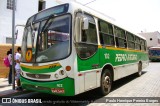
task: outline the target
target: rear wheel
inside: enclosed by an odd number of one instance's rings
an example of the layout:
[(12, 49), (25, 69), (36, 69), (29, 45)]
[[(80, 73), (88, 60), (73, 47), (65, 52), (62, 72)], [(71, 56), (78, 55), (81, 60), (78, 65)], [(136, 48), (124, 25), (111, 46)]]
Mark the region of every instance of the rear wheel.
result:
[(99, 89), (100, 89), (100, 91), (101, 95), (105, 96), (106, 95), (111, 91), (112, 81), (112, 75), (110, 71), (111, 70), (105, 69), (102, 74), (101, 77), (101, 85)]

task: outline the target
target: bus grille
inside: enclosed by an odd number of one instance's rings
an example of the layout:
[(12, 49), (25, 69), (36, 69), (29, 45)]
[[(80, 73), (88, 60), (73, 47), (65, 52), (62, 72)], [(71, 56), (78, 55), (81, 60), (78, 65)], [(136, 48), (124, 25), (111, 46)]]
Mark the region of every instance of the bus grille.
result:
[(49, 79), (51, 75), (41, 74), (34, 74), (26, 73), (27, 76), (31, 78), (42, 79)]
[(38, 86), (25, 84), (28, 88), (33, 88), (39, 90), (52, 90), (50, 88)]

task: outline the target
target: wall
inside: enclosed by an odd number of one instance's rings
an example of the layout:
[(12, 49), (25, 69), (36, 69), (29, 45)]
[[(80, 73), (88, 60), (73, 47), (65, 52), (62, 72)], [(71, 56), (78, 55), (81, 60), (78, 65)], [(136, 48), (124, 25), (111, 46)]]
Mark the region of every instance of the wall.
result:
[[(0, 78), (2, 77), (6, 77), (8, 74), (8, 68), (4, 66), (3, 61), (4, 57), (6, 56), (6, 52), (11, 48), (11, 44), (5, 44), (6, 42), (6, 37), (12, 38), (12, 11), (13, 10), (7, 9), (7, 0), (0, 0), (0, 54), (1, 52), (0, 59)], [(38, 4), (39, 0), (15, 0), (17, 1), (16, 5), (15, 18), (15, 25), (25, 25), (28, 18), (38, 12)], [(16, 42), (17, 45), (21, 45), (22, 40), (23, 30), (25, 28), (17, 26), (19, 27), (16, 27), (16, 30), (18, 30), (18, 34)], [(58, 4), (58, 3), (55, 2), (55, 0), (45, 0), (46, 2), (46, 8), (52, 7)], [(17, 47), (16, 45), (15, 47)], [(15, 50), (16, 52), (16, 49)]]
[[(15, 18), (15, 25), (25, 25), (28, 18), (34, 14), (38, 12), (38, 4), (39, 0), (15, 0), (17, 1), (16, 5)], [(7, 37), (11, 38), (12, 36), (12, 10), (6, 8), (7, 4), (7, 0), (0, 0), (0, 43), (6, 43), (6, 37)], [(20, 44), (21, 46), (22, 37), (23, 33), (23, 29), (25, 28), (22, 27), (16, 27), (16, 30), (18, 30), (18, 36), (16, 42), (16, 44)], [(54, 0), (43, 0), (46, 1), (46, 8), (47, 8), (57, 5), (56, 1)]]
[[(15, 18), (15, 25), (20, 24), (26, 25), (25, 24), (26, 22), (29, 17), (34, 14), (38, 12), (38, 0), (15, 0), (17, 1), (16, 5)], [(0, 0), (0, 43), (6, 43), (6, 37), (10, 37), (11, 39), (12, 35), (12, 10), (6, 8), (7, 4), (7, 0)], [(18, 37), (16, 42), (17, 44), (21, 44), (23, 32), (23, 28), (21, 27), (17, 27), (17, 29), (21, 28), (21, 30), (19, 30)]]
[[(38, 0), (18, 0), (17, 5), (16, 17), (14, 18), (16, 19), (15, 22), (16, 24), (15, 25), (21, 24), (25, 25), (28, 18), (34, 14), (37, 13), (38, 9)], [(18, 36), (16, 42), (16, 44), (21, 44), (23, 33), (23, 31), (24, 27), (16, 27), (16, 30), (18, 30)]]
[[(140, 33), (139, 34), (146, 38), (147, 42), (147, 47), (158, 46), (160, 46), (160, 33), (157, 31), (153, 32), (148, 32), (142, 33), (144, 32)], [(152, 39), (152, 40), (151, 41), (151, 39)]]
[(46, 2), (46, 8), (49, 8), (59, 4), (59, 3), (56, 2), (56, 0), (45, 0)]
[[(8, 56), (6, 55), (7, 51), (11, 49), (12, 47), (12, 45), (10, 44), (0, 44), (0, 78), (6, 78), (8, 76), (9, 68), (4, 65), (3, 61), (4, 57)], [(17, 47), (21, 45), (15, 45), (15, 47), (14, 51), (16, 52), (17, 51)]]
[[(147, 35), (149, 36), (145, 36), (145, 37), (147, 41), (147, 46), (149, 47), (153, 46), (157, 46), (157, 42), (158, 42), (157, 36)], [(152, 40), (149, 39), (152, 38)]]

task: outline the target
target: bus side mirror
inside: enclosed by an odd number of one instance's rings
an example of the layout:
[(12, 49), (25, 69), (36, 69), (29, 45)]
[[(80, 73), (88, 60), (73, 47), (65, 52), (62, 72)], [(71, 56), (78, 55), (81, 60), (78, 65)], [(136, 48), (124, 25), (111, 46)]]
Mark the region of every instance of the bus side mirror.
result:
[(87, 30), (89, 27), (89, 23), (88, 18), (84, 17), (83, 18), (79, 17), (76, 17), (75, 22), (75, 42), (82, 42), (82, 30)]
[(82, 24), (83, 22), (82, 26), (83, 24), (82, 28), (83, 30), (87, 30), (89, 26), (89, 23), (88, 18), (84, 17), (83, 16), (83, 20)]

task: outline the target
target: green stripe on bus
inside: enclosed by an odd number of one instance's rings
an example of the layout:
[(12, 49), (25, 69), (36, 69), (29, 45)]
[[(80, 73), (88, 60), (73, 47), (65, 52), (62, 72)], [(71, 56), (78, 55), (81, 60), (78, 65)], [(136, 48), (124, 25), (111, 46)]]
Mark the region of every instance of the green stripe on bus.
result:
[[(66, 78), (61, 80), (48, 82), (43, 82), (33, 81), (26, 79), (22, 77), (21, 76), (22, 87), (28, 90), (36, 91), (37, 93), (37, 91), (40, 92), (52, 94), (62, 96), (73, 96), (75, 95), (74, 80), (75, 79), (70, 78)], [(64, 93), (52, 93), (51, 89), (52, 89), (55, 88), (62, 88), (64, 89)], [(58, 87), (59, 84), (62, 84), (62, 87)]]
[(90, 58), (85, 60), (81, 59), (80, 58), (78, 55), (78, 71), (92, 70), (96, 68), (92, 66), (97, 64), (97, 65), (96, 69), (101, 68), (107, 63), (109, 63), (113, 65), (113, 66), (117, 66), (122, 65), (129, 64), (141, 61), (148, 61), (148, 54), (145, 52), (128, 51), (122, 49), (116, 50), (118, 49), (114, 49), (100, 48), (99, 48), (96, 53), (95, 55), (94, 55)]

